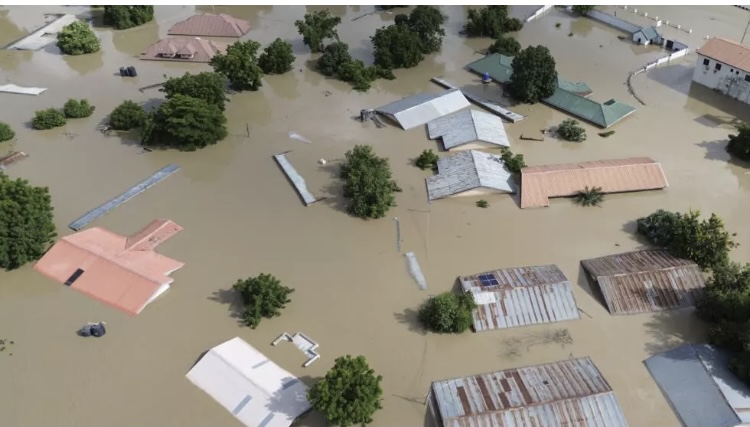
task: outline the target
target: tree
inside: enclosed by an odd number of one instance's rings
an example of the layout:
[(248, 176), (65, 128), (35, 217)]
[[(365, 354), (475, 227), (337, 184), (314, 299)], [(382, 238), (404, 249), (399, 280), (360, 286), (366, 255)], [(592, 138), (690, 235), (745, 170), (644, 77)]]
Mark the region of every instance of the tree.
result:
[(233, 289), (239, 293), (246, 310), (242, 314), (243, 322), (248, 326), (255, 329), (263, 318), (272, 318), (280, 315), (282, 310), (291, 301), (289, 296), (295, 290), (281, 285), (279, 280), (273, 276), (268, 274), (261, 274), (258, 276), (243, 280), (239, 280), (233, 285)]
[(746, 124), (742, 124), (737, 127), (738, 133), (737, 135), (729, 135), (729, 141), (726, 147), (727, 152), (739, 159), (745, 161), (750, 161), (750, 127)]
[(304, 14), (304, 20), (299, 20), (295, 21), (295, 26), (297, 27), (299, 34), (303, 36), (303, 41), (310, 49), (312, 53), (318, 53), (323, 51), (324, 47), (324, 41), (327, 39), (334, 39), (339, 42), (339, 37), (335, 27), (341, 23), (341, 18), (333, 16), (328, 9)]
[(511, 65), (513, 71), (510, 77), (510, 92), (513, 97), (525, 103), (533, 104), (554, 94), (557, 86), (557, 73), (555, 69), (556, 63), (548, 48), (541, 46), (530, 46), (520, 51), (514, 58)]
[(122, 30), (142, 25), (154, 19), (154, 6), (104, 6), (104, 24), (113, 26), (115, 29)]
[(210, 63), (215, 71), (224, 75), (228, 78), (232, 89), (241, 91), (246, 90), (257, 91), (262, 85), (261, 79), (263, 76), (263, 72), (258, 64), (257, 52), (261, 45), (253, 40), (249, 40), (244, 42), (236, 42), (228, 47), (225, 54), (219, 53), (212, 57)]
[(716, 214), (712, 214), (708, 220), (700, 220), (700, 211), (690, 211), (686, 214), (666, 211), (659, 209), (650, 215), (637, 220), (637, 232), (645, 237), (654, 245), (664, 247), (675, 257), (692, 260), (704, 270), (710, 269), (729, 263), (729, 251), (739, 245), (732, 239), (736, 234), (731, 234), (725, 230), (723, 222)]
[(54, 108), (49, 108), (44, 110), (36, 111), (35, 116), (32, 120), (32, 128), (39, 130), (45, 130), (66, 125), (66, 117), (61, 110)]
[(177, 94), (161, 105), (146, 123), (142, 138), (142, 145), (159, 145), (177, 148), (184, 151), (193, 151), (216, 143), (227, 136), (226, 118), (217, 106), (200, 99)]
[(468, 11), (466, 24), (464, 30), (469, 37), (489, 37), (496, 39), (506, 33), (511, 32), (520, 31), (524, 25), (519, 19), (508, 17), (509, 10), (507, 5), (493, 5), (478, 9), (472, 9)]
[(53, 209), (48, 188), (32, 186), (26, 180), (18, 179), (12, 180), (0, 172), (0, 268), (8, 270), (18, 268), (26, 263), (40, 258), (45, 252), (56, 236), (53, 218)]
[(91, 116), (95, 110), (95, 106), (91, 105), (87, 99), (76, 100), (71, 98), (64, 105), (63, 111), (67, 119), (68, 118), (83, 118)]
[(488, 49), (488, 53), (498, 53), (502, 55), (512, 57), (518, 54), (521, 50), (521, 46), (519, 42), (515, 39), (509, 36), (501, 35)]
[(505, 165), (508, 170), (513, 173), (520, 173), (522, 169), (526, 167), (526, 165), (523, 154), (514, 155), (511, 150), (507, 148), (502, 148), (501, 158)]
[(292, 70), (295, 57), (293, 53), (293, 49), (291, 44), (278, 38), (265, 48), (263, 53), (259, 56), (258, 63), (260, 67), (265, 74), (282, 74)]
[(226, 94), (226, 78), (221, 74), (213, 72), (202, 72), (198, 74), (191, 74), (186, 72), (183, 76), (170, 78), (166, 81), (161, 90), (165, 95), (166, 99), (170, 99), (177, 95), (182, 95), (200, 99), (210, 104), (215, 105), (222, 111), (225, 109), (225, 102), (228, 101)]
[(77, 21), (65, 26), (57, 35), (57, 46), (61, 52), (66, 55), (78, 55), (94, 53), (100, 51), (100, 41), (90, 26), (85, 22)]
[(440, 333), (461, 333), (470, 328), (473, 323), (472, 311), (477, 307), (471, 293), (466, 293), (456, 294), (452, 292), (445, 292), (427, 300), (422, 306), (418, 313), (418, 318), (421, 324), (427, 329), (433, 332)]
[(579, 122), (575, 120), (571, 119), (566, 119), (558, 126), (557, 133), (563, 140), (574, 142), (582, 142), (586, 140), (586, 133), (584, 128), (580, 126)]
[(579, 5), (575, 6), (572, 6), (572, 11), (580, 15), (585, 16), (591, 11), (595, 9), (595, 6), (591, 5)]
[(376, 66), (386, 69), (409, 68), (413, 67), (419, 64), (424, 58), (421, 52), (419, 35), (413, 31), (406, 25), (391, 25), (377, 29), (375, 35), (370, 37), (374, 47), (374, 62)]
[(0, 122), (0, 142), (3, 142), (11, 140), (15, 138), (15, 133), (11, 127), (7, 124), (3, 122)]
[(327, 76), (337, 76), (341, 66), (352, 61), (349, 51), (349, 46), (343, 42), (335, 42), (326, 46), (317, 62), (317, 69), (323, 74)]
[(382, 218), (395, 203), (395, 192), (402, 191), (392, 179), (390, 165), (388, 159), (378, 157), (369, 145), (357, 145), (351, 150), (347, 151), (344, 162), (341, 167), (340, 176), (344, 181), (344, 196), (350, 199), (348, 210), (349, 214), (362, 218)]
[(592, 187), (586, 186), (585, 188), (577, 193), (575, 197), (576, 202), (582, 206), (597, 206), (601, 204), (604, 200), (604, 194), (601, 187)]
[(378, 78), (378, 69), (372, 66), (368, 67), (360, 60), (353, 60), (341, 65), (338, 72), (338, 76), (342, 80), (353, 84), (354, 89), (361, 92), (365, 92), (371, 88), (371, 83)]
[(437, 163), (440, 157), (430, 149), (427, 150), (424, 150), (416, 160), (415, 162), (416, 166), (423, 170), (429, 169), (433, 169), (437, 168)]
[(127, 100), (123, 102), (110, 113), (109, 118), (109, 125), (112, 129), (125, 131), (141, 127), (145, 124), (148, 114), (144, 111), (143, 107), (130, 100)]
[(370, 367), (363, 356), (354, 357), (347, 355), (336, 359), (333, 367), (326, 373), (325, 377), (310, 387), (307, 397), (313, 408), (323, 414), (331, 426), (338, 426), (363, 425), (372, 423), (372, 418), (376, 411), (382, 408), (381, 402), (383, 392), (381, 386), (382, 376), (378, 375)]
[(445, 21), (445, 18), (437, 7), (431, 6), (420, 5), (415, 7), (409, 15), (406, 23), (410, 29), (418, 35), (421, 53), (428, 54), (440, 51), (445, 32), (442, 26)]

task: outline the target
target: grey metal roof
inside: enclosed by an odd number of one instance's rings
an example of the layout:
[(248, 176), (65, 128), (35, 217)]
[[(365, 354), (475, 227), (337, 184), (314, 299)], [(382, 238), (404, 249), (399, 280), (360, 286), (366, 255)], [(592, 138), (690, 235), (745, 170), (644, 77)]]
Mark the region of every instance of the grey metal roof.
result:
[(506, 167), (500, 156), (490, 154), (474, 150), (467, 150), (457, 154), (442, 158), (438, 160), (438, 174), (427, 178), (426, 181), (429, 200), (436, 200), (479, 188), (485, 188), (510, 193), (516, 193), (517, 187), (513, 175)]
[(435, 412), (441, 427), (556, 427), (565, 426), (588, 427), (627, 427), (627, 423), (610, 386), (590, 359), (586, 357), (541, 365), (513, 369), (449, 380), (432, 382), (430, 402), (439, 409)]
[(318, 200), (307, 188), (305, 179), (300, 175), (286, 157), (287, 152), (274, 155), (274, 158), (293, 185), (302, 199), (304, 204), (308, 206)]
[(741, 423), (750, 422), (750, 389), (728, 370), (729, 357), (726, 353), (708, 344), (686, 344), (672, 350), (653, 356), (644, 362), (647, 368), (669, 402), (684, 427), (733, 427)]
[(477, 305), (473, 313), (473, 324), (475, 332), (579, 319), (580, 315), (572, 290), (572, 285), (559, 268), (553, 265), (502, 269), (458, 278), (465, 292), (471, 292)]
[(644, 27), (634, 32), (634, 34), (638, 32), (642, 32), (646, 38), (650, 41), (656, 40), (660, 38), (661, 38), (661, 36), (658, 31), (656, 27), (652, 26), (648, 26), (650, 27)]
[(694, 262), (677, 258), (662, 250), (642, 250), (580, 261), (584, 268), (598, 283), (611, 314), (630, 314), (682, 308), (693, 306), (705, 287), (705, 281), (700, 268)]
[(437, 93), (422, 93), (405, 98), (375, 109), (378, 112), (389, 116), (398, 123), (405, 130), (407, 130), (427, 123), (438, 118), (470, 106), (469, 102), (464, 96), (460, 90), (455, 89)]
[(482, 142), (502, 147), (510, 147), (509, 139), (506, 133), (502, 119), (489, 113), (471, 109), (467, 109), (450, 114), (432, 121), (428, 123), (429, 139), (442, 138), (443, 144), (446, 150), (474, 142)]

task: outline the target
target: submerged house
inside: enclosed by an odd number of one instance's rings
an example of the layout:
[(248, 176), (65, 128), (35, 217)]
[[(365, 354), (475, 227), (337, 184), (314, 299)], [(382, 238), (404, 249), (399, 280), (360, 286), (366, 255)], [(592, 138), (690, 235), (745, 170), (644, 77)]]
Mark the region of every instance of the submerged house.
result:
[(517, 188), (513, 175), (506, 167), (500, 156), (473, 150), (467, 150), (450, 156), (439, 159), (437, 165), (438, 171), (436, 175), (426, 178), (427, 193), (429, 201), (450, 197), (462, 196), (462, 197), (483, 195), (499, 193), (516, 193)]
[(640, 45), (661, 45), (663, 42), (663, 38), (655, 26), (651, 26), (647, 27), (644, 27), (632, 33), (632, 41)]
[(95, 299), (132, 315), (140, 313), (144, 307), (168, 290), (174, 279), (168, 276), (185, 264), (154, 252), (156, 247), (183, 229), (171, 220), (157, 219), (138, 232), (130, 236), (123, 236), (99, 227), (95, 227), (63, 237), (34, 265), (34, 269), (51, 279), (64, 284)]
[(376, 112), (385, 116), (399, 125), (402, 129), (407, 130), (424, 125), (429, 122), (444, 116), (469, 107), (470, 103), (459, 89), (455, 89), (437, 93), (422, 93), (401, 99), (381, 107), (375, 109)]
[(427, 124), (430, 139), (442, 138), (444, 150), (448, 151), (474, 149), (511, 147), (502, 119), (492, 114), (472, 109), (466, 109), (442, 117), (432, 121)]
[(219, 53), (224, 54), (229, 46), (228, 44), (214, 41), (196, 38), (170, 38), (163, 39), (151, 45), (142, 52), (140, 56), (140, 60), (153, 60), (183, 62), (205, 63), (209, 63), (214, 56)]
[(696, 51), (698, 58), (695, 66), (692, 80), (697, 83), (750, 105), (750, 47), (737, 42), (722, 38), (713, 37)]
[(251, 26), (248, 21), (239, 19), (227, 14), (217, 14), (203, 13), (205, 14), (195, 15), (185, 20), (179, 22), (170, 27), (167, 33), (168, 35), (189, 36), (214, 37), (240, 38), (250, 31)]

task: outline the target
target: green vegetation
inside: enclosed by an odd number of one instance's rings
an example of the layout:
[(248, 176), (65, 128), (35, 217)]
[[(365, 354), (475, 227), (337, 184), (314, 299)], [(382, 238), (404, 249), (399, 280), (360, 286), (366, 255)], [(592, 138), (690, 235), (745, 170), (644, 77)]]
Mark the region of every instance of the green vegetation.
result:
[(268, 274), (260, 274), (259, 276), (237, 281), (233, 286), (233, 289), (238, 292), (244, 305), (245, 309), (242, 315), (242, 320), (244, 324), (254, 329), (256, 328), (263, 318), (272, 318), (280, 315), (283, 308), (291, 301), (289, 296), (295, 290), (281, 285), (279, 280), (273, 276)]
[(476, 202), (476, 206), (480, 208), (487, 208), (489, 207), (489, 203), (486, 200), (482, 199)]
[(418, 318), (421, 324), (428, 330), (438, 333), (462, 333), (471, 327), (472, 323), (472, 312), (476, 306), (473, 297), (470, 293), (466, 293), (456, 294), (452, 292), (444, 292), (427, 300), (418, 311)]
[(472, 37), (488, 37), (497, 39), (504, 34), (510, 32), (520, 31), (524, 24), (516, 18), (509, 17), (509, 7), (506, 5), (493, 5), (477, 9), (472, 9), (468, 11), (466, 24), (464, 30), (467, 36)]
[(400, 68), (410, 68), (419, 64), (424, 58), (423, 54), (430, 54), (440, 51), (445, 32), (441, 25), (445, 22), (445, 18), (436, 6), (416, 6), (409, 15), (400, 14), (395, 17), (395, 24), (379, 28), (371, 38), (374, 48), (374, 64), (381, 68), (390, 70)]
[(416, 166), (423, 170), (430, 169), (436, 169), (439, 156), (430, 149), (424, 150), (416, 160), (415, 163)]
[(54, 108), (49, 108), (44, 110), (36, 111), (35, 116), (32, 120), (32, 128), (39, 130), (45, 130), (66, 125), (67, 119), (61, 110)]
[(729, 154), (743, 161), (750, 161), (750, 126), (743, 124), (737, 127), (738, 133), (735, 135), (729, 135), (729, 141), (726, 149)]
[(85, 22), (77, 21), (65, 26), (57, 35), (57, 46), (61, 52), (66, 55), (78, 55), (94, 53), (99, 51), (101, 47), (99, 39), (91, 27)]
[(15, 138), (15, 131), (7, 124), (3, 122), (0, 122), (0, 142), (3, 142), (11, 140)]
[(200, 99), (208, 103), (216, 106), (223, 111), (228, 100), (226, 96), (226, 78), (221, 74), (213, 72), (203, 72), (196, 74), (191, 74), (186, 72), (183, 76), (170, 78), (166, 81), (161, 90), (165, 95), (165, 99), (170, 99), (177, 95), (182, 95)]
[(68, 118), (83, 118), (91, 116), (95, 110), (95, 106), (91, 105), (87, 99), (76, 100), (71, 98), (64, 104), (63, 111), (67, 119)]
[(278, 38), (266, 47), (258, 59), (258, 65), (265, 74), (282, 74), (292, 70), (295, 59), (293, 52), (293, 48), (291, 44)]
[(607, 138), (610, 136), (615, 134), (615, 131), (613, 130), (608, 131), (599, 133), (598, 134), (600, 137)]
[(498, 53), (507, 56), (514, 56), (518, 54), (521, 50), (521, 45), (515, 38), (508, 36), (501, 35), (488, 49), (488, 53)]
[(587, 15), (589, 12), (595, 9), (595, 6), (591, 5), (575, 5), (577, 6), (572, 6), (572, 10), (576, 13), (583, 16)]
[(115, 29), (122, 30), (139, 26), (151, 21), (154, 19), (154, 6), (104, 6), (104, 24), (114, 27)]
[(381, 402), (383, 392), (381, 386), (382, 376), (378, 375), (371, 369), (363, 356), (354, 357), (347, 355), (336, 359), (333, 367), (326, 373), (325, 377), (310, 387), (307, 397), (313, 408), (323, 414), (331, 426), (339, 426), (362, 425), (372, 423), (372, 416), (382, 407)]
[(503, 148), (501, 153), (501, 157), (506, 167), (510, 172), (518, 174), (526, 165), (523, 154), (514, 155), (509, 148)]
[(312, 53), (319, 53), (323, 51), (325, 46), (325, 39), (333, 39), (339, 42), (339, 37), (335, 27), (341, 23), (341, 18), (333, 16), (327, 8), (325, 10), (304, 14), (304, 20), (299, 20), (295, 21), (295, 26), (297, 27), (299, 34), (303, 36), (303, 41), (310, 49)]
[(225, 54), (218, 53), (211, 59), (210, 64), (213, 68), (215, 72), (220, 73), (227, 77), (230, 83), (230, 87), (235, 90), (240, 91), (248, 90), (257, 91), (262, 85), (263, 72), (258, 63), (257, 52), (260, 47), (259, 43), (252, 40), (248, 40), (244, 42), (236, 42), (229, 46)]
[(144, 126), (148, 116), (142, 106), (130, 100), (127, 100), (123, 102), (110, 113), (109, 118), (109, 125), (112, 129), (117, 130), (126, 131)]
[(419, 40), (419, 48), (422, 54), (429, 54), (438, 52), (441, 50), (443, 39), (445, 32), (442, 26), (445, 22), (445, 18), (437, 7), (433, 6), (419, 5), (414, 8), (408, 16), (404, 14), (400, 14), (395, 17), (395, 21), (397, 25), (404, 25), (417, 35)]
[(583, 190), (579, 191), (575, 196), (575, 200), (579, 205), (584, 206), (599, 206), (604, 200), (604, 194), (601, 187), (590, 187), (586, 186)]
[(172, 147), (184, 151), (193, 151), (216, 143), (227, 137), (226, 118), (217, 106), (200, 99), (177, 94), (162, 104), (151, 116), (146, 122), (142, 137), (142, 145), (147, 146), (159, 146)]
[(556, 63), (548, 48), (541, 46), (530, 46), (520, 51), (514, 58), (511, 65), (513, 72), (510, 78), (510, 93), (516, 99), (525, 103), (533, 104), (554, 94), (557, 86), (557, 73), (555, 69)]
[(26, 180), (18, 179), (13, 180), (0, 172), (0, 268), (8, 270), (20, 267), (28, 262), (39, 259), (45, 252), (56, 236), (53, 218), (53, 210), (48, 188), (31, 186)]
[(342, 42), (335, 42), (326, 46), (322, 54), (317, 62), (317, 69), (323, 74), (327, 76), (337, 76), (341, 66), (352, 61), (351, 55), (349, 53), (349, 48), (347, 44)]
[(379, 157), (374, 153), (370, 145), (357, 145), (345, 154), (345, 161), (341, 167), (340, 176), (344, 181), (344, 197), (351, 199), (347, 211), (352, 215), (365, 219), (383, 217), (391, 207), (395, 205), (395, 192), (400, 192), (401, 190), (393, 179), (388, 159)]
[(342, 80), (353, 84), (354, 89), (360, 91), (366, 91), (370, 89), (372, 81), (376, 80), (378, 77), (393, 78), (392, 72), (372, 66), (368, 67), (361, 61), (352, 59), (349, 53), (349, 48), (347, 44), (342, 42), (335, 42), (326, 46), (323, 53), (317, 62), (317, 68), (323, 74), (329, 76), (334, 76)]
[(585, 129), (581, 126), (578, 121), (571, 119), (566, 119), (558, 126), (557, 133), (563, 140), (573, 142), (581, 142), (585, 141), (587, 137)]

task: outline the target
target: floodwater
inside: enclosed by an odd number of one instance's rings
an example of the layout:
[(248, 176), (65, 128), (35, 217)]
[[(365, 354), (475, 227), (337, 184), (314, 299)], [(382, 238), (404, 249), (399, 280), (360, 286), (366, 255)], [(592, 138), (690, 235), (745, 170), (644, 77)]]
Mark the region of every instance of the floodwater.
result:
[[(95, 127), (124, 99), (158, 104), (160, 92), (137, 89), (186, 72), (208, 70), (207, 66), (138, 61), (135, 56), (176, 22), (205, 7), (157, 6), (157, 22), (117, 33), (101, 27), (102, 53), (82, 57), (62, 58), (53, 46), (41, 52), (1, 52), (0, 79), (21, 85), (49, 87), (40, 97), (2, 94), (2, 120), (16, 128), (18, 141), (0, 146), (26, 151), (31, 157), (8, 168), (8, 174), (51, 188), (59, 234), (68, 234), (67, 223), (171, 162), (182, 166), (181, 171), (94, 223), (127, 235), (157, 217), (171, 218), (186, 229), (158, 250), (187, 264), (175, 274), (174, 287), (135, 318), (129, 317), (42, 277), (28, 266), (0, 276), (0, 338), (13, 340), (12, 353), (0, 352), (0, 425), (163, 426), (240, 425), (232, 416), (183, 377), (204, 350), (238, 335), (308, 383), (322, 376), (340, 354), (363, 354), (384, 378), (384, 408), (376, 414), (374, 425), (424, 425), (424, 400), (430, 381), (589, 355), (612, 386), (631, 426), (671, 426), (679, 423), (642, 363), (646, 357), (690, 339), (701, 340), (703, 327), (688, 312), (614, 317), (594, 296), (579, 267), (579, 260), (639, 248), (632, 221), (659, 208), (684, 211), (692, 208), (721, 215), (742, 245), (733, 255), (746, 261), (749, 245), (750, 169), (730, 162), (723, 148), (733, 122), (746, 119), (747, 107), (690, 84), (694, 55), (633, 78), (634, 88), (647, 105), (639, 105), (624, 86), (628, 73), (664, 54), (655, 48), (636, 47), (617, 39), (617, 30), (554, 10), (518, 33), (520, 43), (549, 45), (564, 78), (589, 83), (598, 102), (614, 98), (638, 107), (638, 112), (615, 127), (616, 134), (604, 140), (588, 125), (589, 140), (581, 144), (518, 140), (568, 117), (543, 105), (512, 107), (529, 118), (506, 126), (516, 152), (524, 154), (529, 165), (650, 155), (662, 163), (671, 186), (665, 191), (610, 196), (600, 208), (579, 208), (567, 200), (554, 200), (550, 208), (521, 211), (512, 197), (492, 196), (489, 209), (476, 208), (472, 199), (427, 203), (423, 180), (428, 174), (412, 166), (412, 160), (424, 149), (437, 147), (421, 130), (378, 129), (353, 119), (362, 108), (374, 108), (414, 92), (439, 90), (428, 78), (439, 75), (491, 98), (501, 94), (462, 69), (490, 40), (468, 40), (457, 35), (465, 20), (465, 6), (441, 7), (447, 16), (445, 48), (415, 69), (398, 71), (396, 81), (378, 81), (367, 95), (352, 91), (348, 85), (316, 74), (292, 22), (317, 7), (215, 7), (252, 22), (250, 37), (264, 44), (278, 37), (292, 41), (298, 56), (293, 73), (267, 77), (260, 92), (234, 95), (227, 109), (230, 136), (221, 143), (198, 152), (156, 151), (144, 154), (130, 139), (102, 136)], [(415, 310), (428, 296), (451, 289), (457, 276), (500, 267), (557, 264), (572, 281), (583, 319), (560, 324), (457, 336), (424, 335), (415, 324)], [(395, 178), (404, 190), (387, 218), (367, 222), (346, 216), (336, 175), (338, 161), (355, 144), (372, 144), (378, 154), (390, 158)], [(235, 280), (264, 272), (273, 274), (297, 291), (281, 317), (263, 321), (257, 330), (239, 327), (233, 313), (231, 287)], [(331, 6), (344, 19), (338, 33), (358, 58), (371, 62), (370, 34), (393, 20), (393, 14), (375, 14), (351, 21), (373, 9), (369, 6)], [(32, 131), (28, 124), (35, 110), (62, 105), (69, 97), (88, 98), (98, 108), (93, 116), (51, 131)], [(43, 14), (69, 10), (86, 13), (83, 7), (0, 7), (0, 42), (7, 44), (44, 22)], [(683, 6), (659, 9), (694, 19), (708, 34), (742, 30), (749, 13), (727, 6), (694, 9)], [(314, 194), (331, 198), (305, 208), (271, 156), (285, 150)], [(291, 346), (269, 346), (275, 336), (302, 331), (320, 343), (321, 360), (303, 369), (304, 356)], [(415, 251), (429, 285), (420, 292), (396, 246), (395, 216), (400, 219), (403, 252)], [(84, 322), (106, 320), (110, 334), (101, 339), (80, 339), (74, 333)], [(120, 78), (118, 68), (137, 65), (138, 78)], [(568, 331), (573, 343), (563, 344), (552, 338), (560, 329)], [(314, 413), (300, 421), (305, 426), (325, 425)], [(699, 21), (706, 10), (717, 16), (741, 18)], [(311, 145), (287, 137), (290, 130), (312, 141)]]

